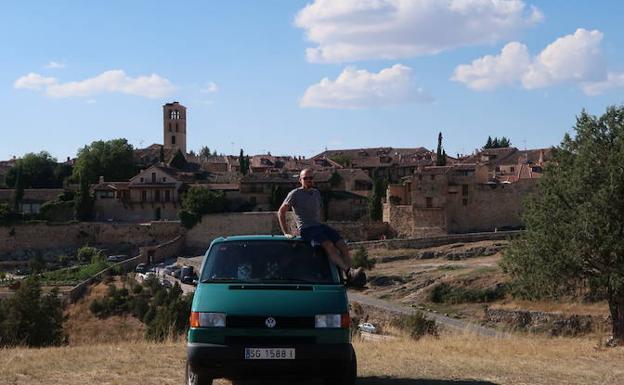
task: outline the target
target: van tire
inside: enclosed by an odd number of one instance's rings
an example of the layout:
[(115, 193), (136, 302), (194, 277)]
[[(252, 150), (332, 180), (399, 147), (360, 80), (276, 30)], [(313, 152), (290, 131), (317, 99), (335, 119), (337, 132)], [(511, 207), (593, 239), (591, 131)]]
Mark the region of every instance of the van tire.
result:
[(345, 366), (343, 373), (334, 377), (328, 378), (324, 381), (326, 385), (355, 385), (357, 377), (357, 359), (356, 354), (352, 346), (351, 349), (351, 358), (350, 362), (346, 368)]
[(200, 374), (193, 371), (189, 364), (187, 362), (186, 368), (185, 385), (213, 385), (213, 379)]

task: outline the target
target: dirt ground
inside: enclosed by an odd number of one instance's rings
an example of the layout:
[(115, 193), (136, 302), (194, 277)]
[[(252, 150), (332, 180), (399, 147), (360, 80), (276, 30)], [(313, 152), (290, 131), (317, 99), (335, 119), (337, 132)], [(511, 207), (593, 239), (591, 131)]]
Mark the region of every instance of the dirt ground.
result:
[[(513, 310), (523, 310), (606, 317), (609, 315), (607, 302), (589, 303), (581, 302), (577, 300), (556, 302), (552, 301), (541, 301), (535, 302), (518, 300), (508, 297), (489, 303), (468, 303), (456, 304), (434, 303), (428, 298), (434, 286), (443, 283), (473, 289), (484, 289), (507, 283), (510, 279), (502, 270), (499, 265), (502, 255), (500, 251), (492, 255), (455, 260), (449, 260), (443, 256), (450, 253), (457, 255), (472, 249), (507, 245), (506, 241), (482, 241), (480, 242), (453, 244), (423, 249), (399, 249), (395, 250), (379, 249), (368, 249), (369, 257), (374, 257), (377, 261), (375, 268), (367, 273), (369, 277), (369, 283), (363, 293), (368, 295), (419, 308), (428, 309), (454, 317), (480, 322), (483, 318), (485, 306)], [(428, 259), (419, 259), (423, 252), (430, 252), (438, 257)], [(381, 262), (389, 257), (398, 259), (390, 262)]]

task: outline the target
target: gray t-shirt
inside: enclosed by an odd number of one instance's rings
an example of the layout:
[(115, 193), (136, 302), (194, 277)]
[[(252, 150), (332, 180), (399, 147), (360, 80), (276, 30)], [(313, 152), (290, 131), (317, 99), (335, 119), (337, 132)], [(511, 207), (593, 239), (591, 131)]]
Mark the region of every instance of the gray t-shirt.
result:
[(305, 228), (320, 225), (321, 223), (321, 195), (319, 190), (312, 188), (305, 190), (301, 187), (291, 191), (283, 202), (293, 208), (298, 230), (300, 231)]

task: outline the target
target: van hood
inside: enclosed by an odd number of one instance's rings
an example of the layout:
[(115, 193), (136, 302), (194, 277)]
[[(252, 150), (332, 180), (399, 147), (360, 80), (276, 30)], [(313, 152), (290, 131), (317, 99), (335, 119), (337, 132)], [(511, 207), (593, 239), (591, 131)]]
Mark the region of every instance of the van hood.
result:
[(309, 316), (313, 316), (317, 314), (340, 314), (349, 312), (346, 292), (344, 286), (338, 285), (263, 285), (207, 283), (199, 284), (194, 296), (192, 309), (196, 312), (214, 312), (225, 313), (229, 315), (236, 315)]

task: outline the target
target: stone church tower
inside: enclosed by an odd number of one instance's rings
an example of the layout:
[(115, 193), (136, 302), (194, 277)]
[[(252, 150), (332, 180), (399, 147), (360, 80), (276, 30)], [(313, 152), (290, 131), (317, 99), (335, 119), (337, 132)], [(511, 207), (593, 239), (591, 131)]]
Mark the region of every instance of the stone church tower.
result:
[(179, 148), (183, 154), (186, 154), (187, 147), (186, 146), (187, 142), (186, 133), (186, 107), (176, 102), (164, 104), (163, 107), (163, 122), (164, 148), (169, 149)]

